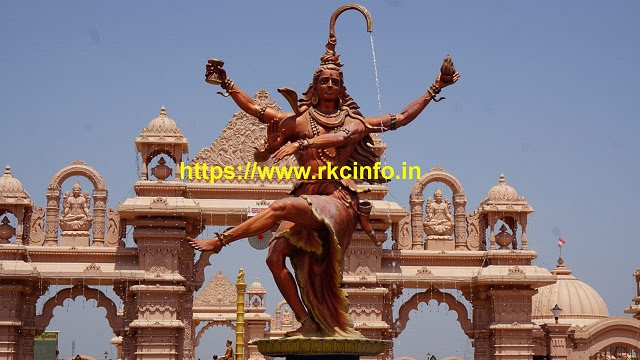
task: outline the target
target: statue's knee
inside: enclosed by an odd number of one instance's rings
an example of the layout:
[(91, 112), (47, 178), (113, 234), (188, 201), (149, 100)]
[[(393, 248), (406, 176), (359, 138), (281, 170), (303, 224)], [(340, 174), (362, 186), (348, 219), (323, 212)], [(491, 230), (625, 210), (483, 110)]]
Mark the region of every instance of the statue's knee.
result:
[(284, 263), (283, 259), (284, 259), (280, 254), (270, 253), (269, 254), (266, 259), (267, 266), (268, 266), (271, 271), (280, 269), (284, 266), (283, 263)]
[(287, 200), (281, 199), (274, 201), (269, 207), (277, 216), (281, 216), (285, 214), (287, 210), (288, 206), (288, 204)]

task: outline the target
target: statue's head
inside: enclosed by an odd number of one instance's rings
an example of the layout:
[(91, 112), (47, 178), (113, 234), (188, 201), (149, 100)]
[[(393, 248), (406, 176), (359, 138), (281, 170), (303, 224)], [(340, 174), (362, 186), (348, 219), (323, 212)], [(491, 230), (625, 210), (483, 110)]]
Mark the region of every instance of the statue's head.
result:
[(74, 197), (80, 196), (81, 192), (81, 185), (77, 182), (73, 185), (72, 189)]
[(231, 346), (232, 342), (232, 340), (227, 340), (226, 343), (227, 346)]
[(440, 203), (442, 200), (442, 191), (438, 188), (437, 188), (434, 193), (434, 197), (437, 203)]
[(343, 79), (343, 74), (339, 67), (332, 64), (328, 64), (326, 65), (322, 65), (316, 69), (313, 76), (312, 85), (315, 96), (312, 101), (316, 105), (318, 101), (328, 101), (339, 102), (339, 99), (344, 92)]

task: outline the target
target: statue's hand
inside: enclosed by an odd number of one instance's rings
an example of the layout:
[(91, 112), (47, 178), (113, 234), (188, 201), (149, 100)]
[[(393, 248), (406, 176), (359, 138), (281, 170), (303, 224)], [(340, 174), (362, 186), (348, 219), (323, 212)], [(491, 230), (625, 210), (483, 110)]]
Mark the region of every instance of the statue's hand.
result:
[(212, 238), (201, 240), (199, 241), (190, 237), (185, 238), (188, 240), (191, 246), (198, 250), (203, 251), (211, 251), (215, 254), (219, 253), (223, 246), (222, 242), (217, 238)]
[(279, 121), (273, 121), (267, 125), (267, 143), (269, 147), (273, 149), (277, 148), (280, 141), (280, 137), (281, 133), (280, 132)]
[(286, 145), (282, 147), (273, 154), (273, 157), (275, 160), (277, 162), (281, 160), (285, 157), (291, 155), (295, 153), (299, 150), (300, 145), (296, 142), (294, 142)]
[(217, 74), (218, 79), (223, 83), (226, 79), (227, 78), (226, 73), (226, 71), (221, 67), (217, 61), (213, 60), (209, 60), (206, 66), (205, 76), (205, 80), (209, 79), (212, 75)]
[(453, 76), (453, 77), (452, 81), (448, 82), (444, 82), (441, 78), (441, 74), (438, 75), (434, 83), (435, 83), (435, 85), (442, 89), (457, 82), (460, 77), (460, 75), (459, 73), (455, 73)]

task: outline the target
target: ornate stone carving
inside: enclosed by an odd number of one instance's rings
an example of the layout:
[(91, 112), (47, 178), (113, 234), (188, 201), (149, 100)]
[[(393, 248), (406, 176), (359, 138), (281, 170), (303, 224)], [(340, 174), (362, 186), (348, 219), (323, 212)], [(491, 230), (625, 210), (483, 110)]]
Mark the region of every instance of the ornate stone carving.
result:
[[(195, 157), (190, 165), (195, 165), (195, 163), (206, 163), (210, 165), (245, 167), (254, 162), (254, 147), (263, 144), (266, 137), (266, 125), (262, 124), (255, 118), (244, 112), (239, 112), (234, 115), (227, 125), (222, 131), (219, 137), (214, 141), (210, 147), (202, 149)], [(271, 97), (266, 90), (261, 90), (256, 93), (254, 99), (260, 105), (266, 105), (279, 111), (282, 111)], [(277, 164), (280, 166), (296, 166), (297, 164), (293, 156), (288, 156)], [(257, 182), (254, 180), (238, 180), (237, 177), (233, 180), (221, 179), (217, 182)], [(276, 165), (272, 158), (259, 165), (266, 166)], [(266, 181), (272, 182), (283, 183), (292, 182), (292, 180), (280, 180), (275, 179)], [(245, 171), (238, 171), (238, 175), (243, 175)]]
[(30, 225), (29, 241), (29, 245), (34, 246), (39, 246), (43, 245), (45, 236), (44, 232), (45, 230), (45, 209), (41, 207), (34, 206), (34, 209), (32, 213)]
[(209, 282), (201, 293), (197, 295), (194, 301), (194, 306), (199, 307), (236, 307), (236, 302), (237, 296), (235, 287), (228, 278), (226, 278), (222, 272), (218, 272), (218, 274)]
[(159, 196), (157, 197), (151, 201), (150, 206), (153, 207), (161, 207), (169, 205), (166, 199), (166, 198)]
[(448, 241), (432, 240), (433, 244), (426, 244), (425, 249), (434, 250), (467, 250), (467, 227), (465, 207), (466, 205), (466, 197), (463, 187), (455, 177), (438, 167), (435, 167), (425, 174), (413, 185), (410, 196), (411, 215), (412, 249), (421, 249), (423, 246), (423, 213), (422, 208), (424, 204), (423, 190), (430, 182), (440, 182), (445, 184), (452, 190), (454, 215), (453, 216), (455, 245)]
[(467, 245), (470, 250), (480, 250), (481, 246), (481, 236), (480, 232), (481, 232), (480, 219), (480, 215), (478, 211), (466, 215), (467, 225)]
[(423, 224), (425, 233), (427, 234), (427, 239), (444, 239), (442, 240), (452, 239), (452, 235), (454, 230), (454, 224), (451, 215), (451, 205), (448, 199), (442, 197), (442, 191), (437, 187), (433, 198), (429, 197), (425, 208), (426, 218)]
[(85, 268), (83, 272), (86, 273), (101, 273), (102, 271), (101, 267), (97, 265), (94, 263), (92, 263)]
[(525, 273), (521, 268), (517, 266), (513, 266), (508, 269), (508, 274), (514, 276), (524, 276), (525, 274)]
[(398, 237), (397, 241), (393, 244), (393, 249), (408, 250), (412, 248), (411, 227), (411, 215), (409, 214), (402, 219), (398, 222)]
[(90, 213), (90, 209), (91, 200), (87, 191), (82, 194), (82, 189), (80, 184), (77, 181), (73, 186), (72, 195), (67, 191), (64, 196), (63, 201), (63, 208), (62, 213), (60, 216), (60, 227), (63, 231), (87, 231), (91, 228), (92, 222), (92, 217)]
[(119, 246), (121, 236), (120, 225), (121, 227), (120, 217), (117, 211), (109, 207), (107, 214), (108, 223), (107, 224), (107, 232), (105, 235), (105, 242), (108, 247), (115, 247)]
[(419, 276), (431, 276), (433, 275), (432, 271), (428, 268), (426, 267), (422, 267), (416, 271), (416, 275)]
[(281, 321), (283, 326), (290, 326), (292, 323), (292, 317), (291, 312), (288, 307), (285, 307), (283, 311)]

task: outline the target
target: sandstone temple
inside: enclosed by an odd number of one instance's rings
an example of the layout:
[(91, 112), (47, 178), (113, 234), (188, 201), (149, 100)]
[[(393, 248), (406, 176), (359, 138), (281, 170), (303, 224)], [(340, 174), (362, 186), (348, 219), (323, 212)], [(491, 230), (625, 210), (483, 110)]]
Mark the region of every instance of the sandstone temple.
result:
[[(243, 291), (243, 321), (238, 322), (238, 287), (221, 273), (205, 283), (204, 268), (216, 266), (215, 257), (201, 256), (184, 238), (199, 236), (207, 226), (233, 226), (250, 217), (250, 209), (258, 209), (286, 196), (295, 180), (221, 180), (212, 184), (202, 179), (180, 180), (180, 163), (241, 166), (253, 160), (252, 148), (244, 145), (261, 143), (266, 131), (265, 126), (244, 112), (236, 113), (214, 142), (188, 159), (190, 143), (164, 107), (143, 129), (134, 141), (141, 164), (134, 194), (114, 208), (107, 208), (108, 188), (96, 165), (74, 160), (51, 176), (45, 199), (32, 199), (8, 164), (0, 180), (0, 359), (34, 360), (34, 338), (47, 328), (57, 307), (66, 299), (84, 296), (104, 307), (119, 359), (194, 359), (194, 351), (207, 329), (219, 325), (243, 330), (237, 359), (264, 359), (251, 340), (278, 337), (299, 325), (285, 301), (278, 304), (274, 315), (265, 311), (265, 288), (256, 280)], [(557, 266), (550, 270), (533, 265), (538, 253), (530, 249), (526, 227), (534, 207), (508, 183), (506, 175), (496, 174), (496, 183), (479, 204), (468, 204), (463, 184), (446, 170), (434, 166), (417, 180), (408, 196), (409, 210), (388, 199), (386, 186), (373, 184), (363, 198), (372, 202), (371, 222), (383, 247), (376, 247), (361, 229), (356, 231), (343, 261), (343, 289), (349, 294), (349, 312), (358, 330), (368, 338), (394, 340), (406, 329), (411, 311), (432, 300), (445, 304), (458, 315), (459, 326), (472, 342), (475, 359), (638, 359), (640, 348), (640, 268), (634, 274), (638, 294), (625, 311), (630, 317), (613, 317), (597, 291), (577, 278), (560, 257)], [(256, 102), (279, 108), (264, 89), (255, 95)], [(100, 289), (111, 286), (124, 306), (120, 307)], [(93, 187), (87, 190), (70, 178), (84, 176)], [(377, 359), (398, 359), (391, 345)], [(443, 188), (426, 194), (426, 185), (438, 182)], [(407, 300), (400, 296), (406, 288), (419, 290)], [(382, 154), (386, 145), (378, 138), (375, 143)], [(252, 239), (256, 246), (263, 246), (266, 239)], [(563, 309), (556, 319), (551, 308)], [(293, 159), (286, 159), (284, 165), (294, 165)]]

